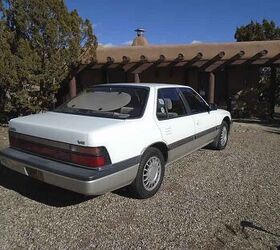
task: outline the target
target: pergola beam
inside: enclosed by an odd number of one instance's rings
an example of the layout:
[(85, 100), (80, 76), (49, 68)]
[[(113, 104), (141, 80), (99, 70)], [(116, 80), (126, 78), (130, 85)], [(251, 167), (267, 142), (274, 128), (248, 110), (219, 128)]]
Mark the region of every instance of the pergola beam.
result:
[(140, 58), (140, 62), (143, 63), (148, 62), (148, 58), (144, 55), (141, 55)]
[(184, 55), (181, 53), (179, 53), (177, 57), (166, 66), (169, 66), (170, 68), (170, 76), (172, 76), (174, 72), (174, 67), (175, 67), (177, 63), (184, 61)]
[(122, 58), (122, 64), (128, 64), (130, 61), (131, 60), (130, 57), (124, 56)]
[[(126, 72), (131, 72), (135, 70), (140, 66), (145, 63), (149, 61), (148, 60), (146, 56), (142, 55), (141, 55), (138, 62), (136, 62), (133, 66), (128, 68), (129, 69), (125, 69), (123, 66), (123, 70)], [(129, 58), (125, 57), (127, 58), (123, 58), (123, 61), (125, 61)], [(128, 63), (130, 61), (129, 59)]]
[(148, 69), (152, 67), (155, 67), (161, 63), (165, 61), (166, 57), (164, 55), (160, 55), (158, 60), (157, 61), (153, 63), (151, 62), (147, 62), (147, 58), (143, 56), (142, 57), (142, 64), (137, 67), (137, 68), (132, 70), (132, 73), (135, 74), (137, 73), (138, 74), (142, 73)]
[(203, 54), (200, 52), (198, 52), (197, 55), (183, 65), (184, 68), (190, 67), (191, 66), (195, 63), (203, 58)]
[(133, 65), (130, 67), (126, 66), (129, 64), (130, 60), (130, 58), (125, 56), (123, 56), (122, 61), (123, 62), (121, 65), (122, 69), (125, 73), (127, 79), (127, 75), (130, 73), (134, 74), (134, 82), (140, 82), (140, 78), (139, 74), (146, 70), (144, 66), (143, 68), (143, 65), (148, 62), (148, 58), (146, 56), (142, 55), (141, 55), (138, 62), (137, 62)]
[(134, 71), (136, 69), (143, 64), (142, 62), (138, 62), (136, 63), (130, 67), (123, 67), (123, 70), (128, 73), (130, 73)]
[(130, 73), (136, 74), (139, 74), (144, 72), (146, 70), (152, 66), (153, 66), (153, 63), (144, 63), (140, 65), (138, 66), (140, 67), (138, 67), (134, 70)]
[(248, 59), (248, 60), (243, 63), (244, 65), (248, 65), (251, 64), (258, 59), (259, 59), (264, 56), (268, 53), (268, 51), (264, 49), (264, 50), (261, 51), (257, 53), (252, 57)]
[(102, 78), (104, 83), (108, 83), (109, 81), (108, 67), (112, 65), (113, 65), (113, 64), (115, 60), (115, 59), (109, 56), (108, 56), (106, 60), (107, 62), (101, 67), (102, 73)]
[(221, 64), (216, 67), (212, 68), (211, 71), (215, 71), (215, 72), (219, 71), (223, 69), (227, 66), (234, 62), (235, 61), (239, 59), (245, 55), (245, 52), (242, 50), (227, 60), (225, 61)]
[(154, 64), (154, 66), (159, 67), (164, 67), (170, 64), (167, 62), (166, 63), (166, 59), (165, 55), (162, 55), (162, 53), (159, 57), (159, 58)]
[(164, 62), (165, 62), (166, 58), (165, 55), (161, 54), (159, 57), (159, 59), (155, 62), (154, 63), (155, 67), (156, 66)]
[(280, 58), (280, 53), (277, 54), (277, 55), (269, 59), (269, 60), (264, 64), (268, 66), (273, 64), (275, 62), (279, 60)]
[(225, 56), (225, 52), (223, 51), (220, 52), (215, 56), (211, 59), (202, 65), (199, 69), (200, 71), (204, 71), (211, 65), (220, 60)]
[(178, 55), (174, 60), (170, 62), (169, 66), (173, 66), (172, 67), (176, 65), (178, 63), (184, 61), (184, 55), (181, 53), (178, 54)]
[(155, 70), (153, 71), (158, 72), (157, 69), (158, 71), (157, 67), (161, 64), (164, 63), (166, 59), (165, 55), (161, 54), (158, 59), (159, 60), (157, 60), (149, 67), (147, 67), (151, 70)]
[(128, 82), (128, 74), (126, 69), (127, 69), (131, 68), (128, 66), (130, 66), (129, 64), (131, 60), (130, 57), (126, 56), (123, 56), (122, 58), (122, 62), (119, 66), (120, 69), (124, 72), (125, 76), (125, 82)]
[(106, 64), (110, 65), (114, 63), (115, 59), (109, 56), (108, 56), (106, 60), (107, 60), (107, 63)]
[(118, 68), (120, 68), (125, 71), (127, 71), (124, 69), (124, 65), (125, 66), (129, 64), (131, 59), (129, 58), (131, 57), (125, 56), (122, 57), (122, 63), (121, 61), (118, 65)]

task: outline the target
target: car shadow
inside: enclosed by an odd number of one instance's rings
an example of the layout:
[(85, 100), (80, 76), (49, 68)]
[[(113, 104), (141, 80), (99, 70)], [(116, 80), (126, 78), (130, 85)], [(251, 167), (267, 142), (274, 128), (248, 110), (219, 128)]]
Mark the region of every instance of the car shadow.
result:
[(8, 169), (5, 167), (0, 175), (0, 186), (4, 187), (4, 188), (12, 190), (28, 198), (46, 205), (56, 207), (65, 207), (78, 204), (94, 198), (96, 197), (91, 196), (86, 196), (76, 193), (54, 186), (38, 181), (29, 177)]
[(132, 194), (127, 187), (124, 187), (117, 190), (113, 191), (112, 192), (112, 193), (122, 197), (135, 200), (139, 199), (139, 198)]

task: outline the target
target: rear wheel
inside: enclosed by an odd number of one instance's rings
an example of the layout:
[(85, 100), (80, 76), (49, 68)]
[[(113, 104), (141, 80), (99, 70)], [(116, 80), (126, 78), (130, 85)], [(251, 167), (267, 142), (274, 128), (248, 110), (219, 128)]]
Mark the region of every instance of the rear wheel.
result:
[(137, 197), (142, 199), (151, 197), (157, 192), (161, 185), (164, 175), (165, 167), (165, 163), (164, 158), (160, 150), (156, 148), (148, 148), (143, 155), (141, 159), (137, 175), (135, 179), (129, 188), (133, 195)]
[(219, 133), (214, 142), (210, 144), (210, 147), (214, 149), (220, 150), (224, 149), (227, 145), (228, 140), (229, 126), (227, 122), (223, 121), (220, 127), (220, 129)]

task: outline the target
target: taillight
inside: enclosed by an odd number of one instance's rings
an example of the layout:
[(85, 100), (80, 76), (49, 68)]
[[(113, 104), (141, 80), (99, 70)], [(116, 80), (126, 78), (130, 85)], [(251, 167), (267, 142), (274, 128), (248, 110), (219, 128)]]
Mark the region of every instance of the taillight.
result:
[(85, 147), (75, 146), (73, 145), (69, 148), (71, 148), (71, 152), (70, 161), (76, 164), (82, 165), (95, 168), (102, 168), (102, 167), (111, 163), (108, 153), (105, 147)]
[(106, 165), (112, 164), (108, 153), (105, 147), (86, 147), (68, 144), (66, 143), (59, 143), (60, 146), (58, 147), (56, 142), (40, 138), (30, 136), (22, 135), (23, 138), (21, 138), (21, 134), (10, 132), (9, 137), (10, 142), (10, 146), (13, 148), (19, 149), (36, 154), (57, 160), (64, 161), (88, 167), (100, 169)]
[(79, 165), (84, 165), (90, 167), (96, 168), (97, 167), (102, 167), (106, 165), (106, 161), (105, 156), (93, 156), (83, 155), (71, 154), (71, 162), (72, 162)]

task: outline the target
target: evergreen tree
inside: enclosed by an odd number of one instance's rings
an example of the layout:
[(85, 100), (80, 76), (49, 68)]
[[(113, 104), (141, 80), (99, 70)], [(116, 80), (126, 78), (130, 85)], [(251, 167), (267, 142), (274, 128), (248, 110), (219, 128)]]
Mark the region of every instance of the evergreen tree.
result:
[(279, 40), (280, 38), (280, 27), (277, 26), (274, 21), (269, 21), (265, 19), (260, 23), (252, 21), (249, 24), (241, 26), (242, 27), (237, 27), (235, 35), (235, 38), (238, 42), (243, 41), (253, 41), (274, 40)]
[(50, 0), (46, 1), (34, 0), (0, 0), (0, 113), (2, 117), (8, 115), (8, 117), (27, 114), (49, 109), (56, 101), (55, 96), (61, 85), (79, 65), (81, 61), (81, 55), (85, 47), (89, 49), (91, 57), (89, 60), (94, 60), (96, 45), (97, 43), (89, 20), (83, 20), (78, 14), (76, 10), (69, 12), (63, 0)]

